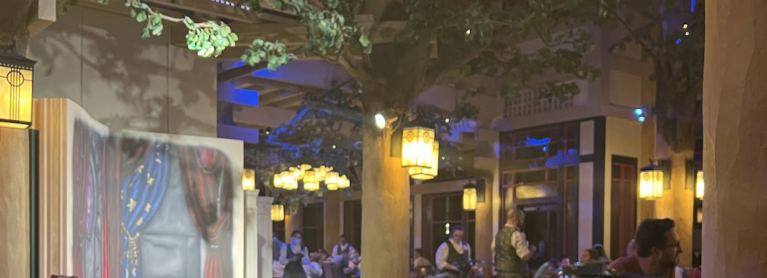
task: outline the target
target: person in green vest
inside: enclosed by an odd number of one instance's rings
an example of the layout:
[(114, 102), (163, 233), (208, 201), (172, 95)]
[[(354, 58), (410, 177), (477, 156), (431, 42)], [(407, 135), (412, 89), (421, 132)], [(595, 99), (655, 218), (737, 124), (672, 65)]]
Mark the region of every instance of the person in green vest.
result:
[(495, 269), (497, 273), (497, 278), (525, 278), (529, 277), (527, 263), (532, 257), (537, 250), (536, 245), (530, 245), (522, 228), (524, 224), (525, 217), (523, 212), (515, 208), (508, 210), (506, 217), (507, 221), (494, 238), (491, 248), (493, 250), (495, 262)]

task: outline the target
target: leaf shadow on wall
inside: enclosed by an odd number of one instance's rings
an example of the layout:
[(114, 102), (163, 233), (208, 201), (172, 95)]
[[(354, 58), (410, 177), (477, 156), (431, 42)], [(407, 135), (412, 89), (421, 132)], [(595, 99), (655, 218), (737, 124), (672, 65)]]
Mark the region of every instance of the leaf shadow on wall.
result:
[[(36, 69), (38, 78), (49, 78), (50, 90), (56, 90), (51, 97), (69, 97), (78, 102), (98, 120), (115, 130), (125, 129), (197, 135), (215, 135), (216, 88), (215, 83), (216, 65), (214, 61), (197, 58), (195, 54), (183, 48), (170, 47), (168, 35), (142, 40), (140, 36), (142, 25), (126, 18), (94, 11), (73, 8), (61, 15), (58, 22), (33, 39), (29, 48), (30, 53), (39, 61)], [(210, 115), (199, 112), (210, 109)]]

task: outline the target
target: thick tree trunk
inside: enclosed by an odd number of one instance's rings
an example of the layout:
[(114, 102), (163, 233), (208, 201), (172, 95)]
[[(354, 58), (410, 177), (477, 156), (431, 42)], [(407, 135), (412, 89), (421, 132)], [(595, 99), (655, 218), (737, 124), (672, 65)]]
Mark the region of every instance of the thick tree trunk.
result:
[[(410, 191), (407, 171), (401, 167), (401, 159), (390, 157), (391, 141), (391, 129), (379, 130), (367, 120), (363, 131), (362, 216), (362, 235), (361, 252), (365, 258), (362, 263), (361, 270), (365, 278), (409, 277), (409, 199)], [(373, 115), (366, 115), (367, 119), (372, 119)]]
[(670, 218), (674, 219), (682, 250), (680, 266), (687, 267), (692, 266), (692, 236), (693, 220), (694, 190), (690, 190), (686, 189), (687, 177), (686, 166), (687, 160), (693, 159), (693, 150), (681, 153), (673, 153), (671, 156), (671, 190), (669, 198), (673, 201), (672, 214)]
[(716, 278), (767, 277), (767, 185), (767, 110), (767, 25), (767, 0), (708, 0), (706, 4), (706, 44), (704, 86), (704, 161), (705, 187), (703, 229), (703, 278)]

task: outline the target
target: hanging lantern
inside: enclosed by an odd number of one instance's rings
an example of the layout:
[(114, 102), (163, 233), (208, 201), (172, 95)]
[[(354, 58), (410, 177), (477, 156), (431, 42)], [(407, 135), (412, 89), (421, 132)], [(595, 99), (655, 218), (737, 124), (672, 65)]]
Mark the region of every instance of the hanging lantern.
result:
[(339, 178), (339, 188), (343, 189), (351, 187), (350, 186), (350, 182), (346, 176), (347, 175), (344, 175)]
[(12, 49), (0, 49), (0, 127), (26, 129), (32, 124), (33, 88), (33, 69), (35, 62), (15, 53)]
[(663, 195), (663, 184), (664, 180), (663, 175), (663, 171), (660, 169), (654, 163), (645, 167), (640, 170), (640, 174), (639, 197), (642, 199), (649, 200), (660, 199)]
[(433, 149), (434, 149), (433, 153), (432, 164), (431, 168), (408, 168), (408, 171), (411, 178), (418, 180), (429, 180), (434, 178), (438, 175), (439, 147), (439, 142), (435, 141), (433, 144)]
[(470, 183), (466, 185), (465, 184), (463, 191), (463, 209), (467, 211), (475, 211), (477, 206), (477, 188), (475, 184)]
[(310, 171), (305, 171), (304, 177), (303, 178), (303, 182), (304, 190), (309, 191), (317, 191), (319, 188), (319, 183), (317, 173), (314, 171), (308, 170)]
[(271, 220), (277, 222), (285, 221), (284, 220), (285, 212), (284, 207), (280, 202), (274, 202), (271, 207)]
[(273, 175), (273, 184), (274, 188), (283, 188), (284, 185), (283, 180), (283, 173), (277, 173)]
[(402, 141), (402, 167), (407, 168), (430, 169), (433, 164), (435, 130), (427, 124), (412, 122), (403, 128)]
[(696, 178), (696, 198), (701, 199), (703, 199), (704, 195), (704, 180), (703, 171), (697, 171)]
[(326, 174), (334, 169), (331, 167), (322, 166), (315, 170), (315, 171), (318, 177), (317, 177), (319, 181), (324, 181), (328, 175)]
[(242, 187), (244, 191), (251, 191), (255, 190), (255, 171), (251, 169), (243, 169), (243, 174)]
[(292, 173), (293, 177), (295, 180), (299, 180), (303, 179), (304, 171), (299, 169), (298, 167), (290, 167), (289, 170), (290, 173)]
[(338, 189), (339, 187), (340, 177), (339, 179), (339, 174), (336, 172), (331, 171), (326, 174), (325, 183), (328, 190), (329, 191), (334, 191)]
[(297, 188), (297, 182), (293, 173), (294, 172), (290, 172), (286, 171), (282, 173), (282, 180), (283, 188), (286, 190), (296, 190)]

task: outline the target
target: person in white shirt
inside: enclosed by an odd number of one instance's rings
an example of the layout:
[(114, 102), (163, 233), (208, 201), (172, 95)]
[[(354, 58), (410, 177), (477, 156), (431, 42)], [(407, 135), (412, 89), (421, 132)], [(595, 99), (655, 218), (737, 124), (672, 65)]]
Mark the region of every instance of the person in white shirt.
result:
[(440, 245), (435, 255), (437, 268), (441, 272), (432, 277), (445, 278), (454, 278), (459, 277), (461, 273), (465, 273), (467, 271), (471, 271), (471, 248), (467, 243), (463, 241), (464, 231), (463, 226), (457, 225), (452, 228), (449, 240)]
[(532, 257), (537, 250), (536, 245), (530, 245), (526, 239), (526, 235), (521, 228), (523, 226), (525, 218), (523, 212), (515, 208), (508, 210), (506, 217), (507, 221), (503, 228), (497, 233), (491, 245), (495, 262), (495, 268), (498, 274), (496, 278), (524, 278), (528, 277), (527, 268), (527, 263)]
[(308, 278), (321, 278), (323, 274), (323, 270), (321, 264), (320, 265), (320, 260), (322, 256), (320, 253), (314, 252), (309, 255), (309, 257), (310, 263), (304, 265), (304, 269)]
[(339, 242), (333, 248), (332, 253), (332, 257), (339, 257), (344, 255), (351, 247), (351, 249), (355, 248), (353, 247), (349, 244), (348, 243), (346, 238), (344, 234), (339, 237)]
[(307, 248), (302, 244), (302, 231), (297, 230), (292, 233), (290, 243), (285, 244), (280, 251), (280, 255), (279, 262), (285, 266), (283, 276), (283, 278), (306, 278), (306, 273), (304, 269), (304, 264), (310, 264), (309, 260), (307, 257), (309, 253)]

